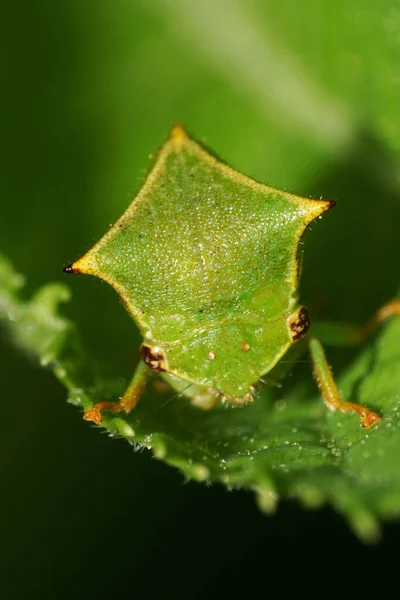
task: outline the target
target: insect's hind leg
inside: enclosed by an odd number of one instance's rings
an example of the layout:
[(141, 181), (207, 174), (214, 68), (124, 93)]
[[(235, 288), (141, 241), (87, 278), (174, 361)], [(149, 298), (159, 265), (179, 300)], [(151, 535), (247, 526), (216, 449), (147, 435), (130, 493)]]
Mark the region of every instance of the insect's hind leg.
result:
[(367, 337), (376, 330), (376, 328), (390, 318), (394, 316), (400, 316), (400, 299), (393, 299), (393, 300), (382, 306), (372, 317), (361, 330), (361, 341)]
[(123, 396), (120, 398), (119, 402), (110, 402), (108, 401), (96, 403), (92, 408), (86, 411), (83, 416), (84, 419), (99, 424), (102, 422), (102, 415), (103, 411), (118, 412), (124, 411), (128, 413), (135, 407), (140, 398), (143, 389), (145, 385), (148, 373), (148, 366), (142, 361), (140, 361), (136, 369), (129, 385)]
[(325, 322), (318, 322), (313, 326), (313, 334), (324, 343), (328, 345), (347, 346), (355, 345), (361, 343), (383, 323), (391, 317), (400, 315), (400, 299), (394, 299), (381, 307), (370, 319), (364, 326), (356, 326), (348, 324)]

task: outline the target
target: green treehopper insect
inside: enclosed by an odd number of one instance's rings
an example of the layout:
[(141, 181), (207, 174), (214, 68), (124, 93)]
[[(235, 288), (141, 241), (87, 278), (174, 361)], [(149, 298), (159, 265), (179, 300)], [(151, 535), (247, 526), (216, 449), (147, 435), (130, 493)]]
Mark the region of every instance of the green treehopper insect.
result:
[[(261, 184), (239, 173), (218, 160), (188, 136), (182, 127), (176, 126), (158, 154), (153, 167), (144, 185), (125, 213), (94, 247), (81, 258), (63, 270), (68, 273), (82, 273), (94, 275), (108, 282), (120, 295), (142, 333), (141, 359), (128, 388), (119, 402), (100, 402), (84, 413), (85, 419), (100, 423), (103, 411), (130, 411), (136, 405), (150, 371), (157, 371), (177, 391), (190, 398), (193, 404), (203, 408), (210, 408), (220, 402), (243, 404), (253, 400), (256, 383), (273, 368), (300, 338), (308, 339), (315, 377), (325, 402), (329, 408), (358, 413), (365, 428), (380, 420), (380, 416), (362, 405), (341, 401), (321, 345), (311, 330), (307, 310), (298, 301), (299, 265), (299, 241), (308, 224), (331, 208), (334, 202), (302, 198)], [(394, 300), (382, 308), (364, 328), (324, 326), (321, 330), (328, 341), (351, 343), (360, 341), (385, 318), (400, 313), (400, 301)]]

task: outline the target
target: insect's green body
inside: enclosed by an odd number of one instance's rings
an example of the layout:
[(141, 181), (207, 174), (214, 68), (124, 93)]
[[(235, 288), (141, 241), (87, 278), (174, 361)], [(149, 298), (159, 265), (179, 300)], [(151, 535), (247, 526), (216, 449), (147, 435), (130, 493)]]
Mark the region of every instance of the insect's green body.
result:
[[(191, 398), (193, 403), (207, 408), (222, 400), (236, 405), (253, 399), (254, 385), (275, 366), (292, 345), (306, 333), (309, 323), (306, 309), (298, 304), (299, 260), (299, 241), (307, 225), (331, 207), (333, 203), (302, 198), (268, 187), (238, 173), (213, 157), (187, 135), (181, 127), (176, 127), (158, 154), (154, 165), (142, 189), (125, 213), (100, 241), (83, 257), (65, 269), (69, 272), (88, 273), (104, 279), (115, 288), (138, 325), (142, 334), (141, 361), (127, 390), (118, 403), (100, 402), (84, 414), (86, 419), (101, 423), (103, 411), (130, 411), (137, 402), (150, 369), (158, 372), (178, 391)], [(362, 406), (342, 401), (333, 380), (321, 344), (312, 337), (309, 344), (315, 375), (325, 401), (330, 408), (358, 413), (367, 428), (381, 417)], [(400, 310), (400, 306), (393, 304), (382, 312), (383, 318)]]
[(331, 206), (330, 202), (303, 199), (262, 185), (236, 172), (215, 159), (178, 128), (161, 150), (155, 165), (140, 193), (122, 217), (93, 249), (74, 265), (75, 270), (93, 274), (106, 280), (118, 291), (141, 330), (145, 345), (142, 356), (150, 367), (163, 373), (174, 387), (187, 388), (186, 394), (192, 396), (212, 395), (236, 401), (249, 399), (254, 384), (274, 367), (294, 341), (306, 330), (306, 322), (296, 331), (298, 304), (298, 242), (307, 225)]

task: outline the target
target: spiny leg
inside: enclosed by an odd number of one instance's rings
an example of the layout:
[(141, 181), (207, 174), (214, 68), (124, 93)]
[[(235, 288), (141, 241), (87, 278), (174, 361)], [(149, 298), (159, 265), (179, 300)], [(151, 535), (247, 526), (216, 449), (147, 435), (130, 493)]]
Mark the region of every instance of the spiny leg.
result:
[(135, 407), (139, 399), (145, 384), (148, 373), (148, 368), (144, 362), (140, 361), (136, 369), (129, 385), (123, 396), (120, 398), (119, 402), (110, 402), (108, 401), (96, 403), (92, 408), (86, 411), (83, 416), (84, 420), (92, 421), (97, 424), (102, 422), (102, 411), (119, 412), (124, 411), (128, 413)]
[[(380, 420), (380, 416), (361, 405), (342, 401), (333, 378), (322, 347), (320, 342), (313, 336), (309, 343), (310, 350), (314, 366), (315, 377), (325, 402), (331, 410), (341, 410), (345, 412), (354, 412), (359, 414), (363, 426), (367, 428)], [(317, 324), (314, 328), (320, 338), (322, 337), (326, 343), (334, 345), (353, 345), (362, 342), (381, 324), (393, 316), (400, 315), (400, 299), (394, 299), (380, 308), (365, 325), (360, 327), (343, 324), (323, 323)]]
[(344, 412), (357, 413), (360, 417), (362, 426), (368, 428), (381, 419), (381, 417), (364, 406), (350, 402), (343, 402), (340, 396), (339, 392), (335, 383), (322, 346), (316, 338), (312, 337), (309, 341), (309, 346), (314, 368), (314, 374), (325, 404), (332, 410), (339, 410)]

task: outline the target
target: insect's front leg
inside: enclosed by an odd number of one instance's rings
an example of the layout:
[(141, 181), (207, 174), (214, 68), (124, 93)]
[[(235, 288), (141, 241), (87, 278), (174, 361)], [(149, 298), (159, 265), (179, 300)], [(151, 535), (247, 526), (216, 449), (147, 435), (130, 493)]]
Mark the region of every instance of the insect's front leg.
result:
[(341, 398), (333, 377), (322, 346), (320, 342), (315, 337), (311, 337), (309, 341), (309, 347), (313, 363), (315, 377), (325, 403), (331, 410), (339, 410), (344, 412), (357, 413), (360, 417), (362, 426), (368, 428), (382, 419), (378, 414), (371, 411), (365, 406), (350, 402), (343, 402)]
[(333, 378), (321, 344), (315, 335), (327, 344), (334, 345), (353, 345), (362, 342), (384, 322), (391, 317), (400, 315), (400, 299), (394, 299), (380, 308), (364, 326), (359, 327), (346, 324), (318, 323), (313, 327), (314, 335), (309, 341), (309, 346), (314, 368), (314, 374), (324, 400), (329, 408), (346, 412), (354, 412), (360, 415), (362, 425), (367, 428), (381, 419), (379, 415), (360, 405), (354, 403), (342, 401)]
[(140, 398), (143, 389), (145, 385), (148, 373), (148, 368), (144, 362), (140, 361), (135, 371), (131, 381), (123, 396), (120, 398), (119, 402), (108, 402), (108, 401), (96, 403), (92, 408), (86, 411), (83, 416), (84, 420), (92, 421), (97, 424), (102, 423), (102, 415), (103, 411), (118, 412), (124, 411), (128, 413), (135, 407)]

